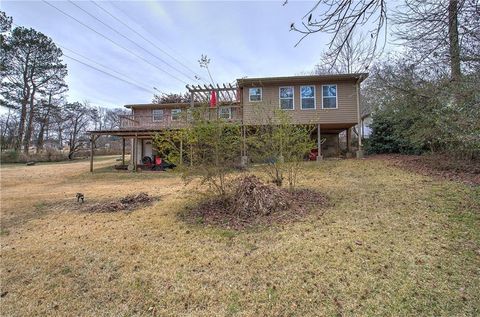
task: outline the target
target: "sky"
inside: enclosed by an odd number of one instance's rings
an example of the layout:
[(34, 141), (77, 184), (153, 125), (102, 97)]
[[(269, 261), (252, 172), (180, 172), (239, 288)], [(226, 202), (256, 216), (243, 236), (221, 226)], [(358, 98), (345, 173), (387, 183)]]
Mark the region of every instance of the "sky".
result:
[[(315, 3), (290, 1), (284, 6), (282, 1), (223, 1), (219, 2), (181, 1), (170, 2), (158, 1), (74, 1), (7, 1), (1, 0), (0, 9), (13, 18), (14, 24), (33, 28), (52, 38), (63, 50), (68, 68), (67, 82), (69, 86), (68, 101), (90, 101), (93, 106), (118, 107), (126, 104), (151, 102), (155, 87), (165, 93), (186, 91), (185, 84), (198, 84), (195, 75), (202, 78), (201, 83), (209, 78), (205, 68), (200, 67), (198, 61), (203, 53), (210, 59), (209, 68), (215, 83), (231, 83), (237, 78), (296, 75), (311, 71), (319, 60), (321, 54), (327, 47), (328, 37), (320, 34), (310, 35), (295, 48), (301, 34), (289, 31), (291, 22), (299, 22)], [(130, 82), (126, 83), (96, 70), (89, 66), (95, 67)], [(66, 15), (50, 5), (53, 5), (72, 17)]]

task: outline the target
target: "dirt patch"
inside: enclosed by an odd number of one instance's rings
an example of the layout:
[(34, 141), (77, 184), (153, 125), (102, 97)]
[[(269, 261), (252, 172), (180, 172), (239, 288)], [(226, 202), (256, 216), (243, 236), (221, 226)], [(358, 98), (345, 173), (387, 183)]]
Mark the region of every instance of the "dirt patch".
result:
[(247, 176), (236, 180), (232, 184), (233, 190), (223, 197), (210, 197), (189, 208), (182, 214), (182, 218), (190, 223), (198, 223), (223, 227), (237, 230), (245, 228), (276, 223), (283, 223), (300, 219), (314, 210), (323, 210), (328, 203), (327, 197), (318, 192), (308, 189), (299, 189), (292, 192), (285, 189), (263, 183), (256, 176)]
[(387, 161), (390, 165), (398, 167), (424, 175), (442, 179), (457, 181), (472, 185), (480, 185), (480, 162), (476, 161), (455, 159), (444, 155), (427, 155), (423, 156), (409, 155), (377, 155), (369, 157), (369, 159), (379, 159)]
[(145, 192), (142, 192), (138, 194), (128, 195), (116, 201), (99, 202), (89, 206), (85, 206), (85, 211), (90, 212), (107, 212), (130, 211), (145, 206), (150, 205), (154, 199)]

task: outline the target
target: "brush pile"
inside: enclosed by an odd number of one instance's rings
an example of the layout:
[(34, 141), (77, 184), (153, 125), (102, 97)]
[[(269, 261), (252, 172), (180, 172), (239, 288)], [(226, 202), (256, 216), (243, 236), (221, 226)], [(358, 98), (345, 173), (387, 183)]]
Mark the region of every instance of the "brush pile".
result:
[(144, 192), (140, 192), (142, 193), (136, 194), (128, 195), (124, 197), (117, 201), (111, 201), (96, 203), (92, 205), (87, 207), (87, 212), (108, 212), (129, 211), (151, 204), (154, 199)]
[(307, 214), (313, 210), (320, 210), (327, 205), (327, 200), (325, 196), (318, 192), (307, 189), (303, 189), (291, 191), (272, 185), (264, 183), (254, 175), (250, 175), (236, 179), (231, 182), (231, 191), (224, 196), (220, 196), (210, 197), (191, 208), (186, 211), (183, 215), (186, 221), (237, 229), (259, 225), (283, 222), (296, 219)]
[(232, 211), (241, 218), (247, 218), (256, 215), (260, 215), (265, 216), (277, 212), (287, 210), (291, 205), (291, 201), (284, 191), (277, 187), (264, 184), (255, 175), (252, 175), (239, 179), (233, 194), (231, 197)]

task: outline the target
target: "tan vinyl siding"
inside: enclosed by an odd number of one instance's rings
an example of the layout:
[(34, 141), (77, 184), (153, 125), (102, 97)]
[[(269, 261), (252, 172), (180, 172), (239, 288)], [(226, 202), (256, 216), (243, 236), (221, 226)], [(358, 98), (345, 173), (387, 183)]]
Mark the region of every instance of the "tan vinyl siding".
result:
[[(302, 124), (317, 123), (333, 124), (344, 123), (354, 123), (358, 122), (357, 113), (356, 86), (355, 80), (349, 81), (335, 81), (320, 83), (310, 83), (306, 82), (301, 84), (291, 85), (286, 84), (266, 86), (262, 86), (262, 102), (248, 102), (248, 87), (243, 88), (244, 114), (244, 123), (248, 125), (251, 124), (261, 124), (265, 117), (271, 116), (273, 109), (279, 109), (279, 87), (294, 86), (294, 110), (284, 110), (292, 115), (293, 122)], [(337, 84), (337, 109), (322, 109), (322, 86), (328, 84)], [(304, 85), (315, 86), (315, 91), (316, 109), (301, 109), (300, 87)]]

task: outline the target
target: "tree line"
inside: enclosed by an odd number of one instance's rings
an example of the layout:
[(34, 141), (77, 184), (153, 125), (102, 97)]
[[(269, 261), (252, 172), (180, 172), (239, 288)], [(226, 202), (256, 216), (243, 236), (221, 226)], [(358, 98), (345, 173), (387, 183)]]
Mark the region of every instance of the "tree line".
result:
[(119, 121), (118, 115), (126, 113), (121, 109), (110, 109), (103, 107), (94, 107), (87, 101), (67, 101), (65, 94), (68, 89), (65, 79), (68, 73), (67, 66), (62, 59), (63, 54), (61, 49), (47, 36), (33, 29), (19, 26), (12, 29), (12, 18), (0, 11), (0, 50), (1, 54), (0, 67), (0, 105), (5, 111), (0, 117), (0, 134), (1, 150), (11, 150), (17, 153), (21, 151), (29, 156), (33, 147), (38, 154), (47, 148), (61, 150), (68, 147), (68, 158), (72, 159), (75, 154), (88, 143), (87, 131), (91, 129), (112, 129), (118, 127)]
[[(444, 153), (466, 158), (480, 159), (480, 8), (476, 0), (403, 0), (398, 2), (378, 0), (342, 1), (319, 0), (305, 16), (300, 28), (293, 22), (291, 29), (300, 33), (303, 39), (318, 32), (331, 35), (329, 48), (322, 54), (313, 74), (353, 72), (369, 72), (369, 78), (363, 83), (362, 96), (362, 115), (372, 114), (372, 134), (366, 145), (370, 153)], [(387, 43), (392, 49), (389, 53), (384, 50)], [(389, 3), (396, 5), (388, 8)], [(387, 20), (390, 26), (387, 30)]]

